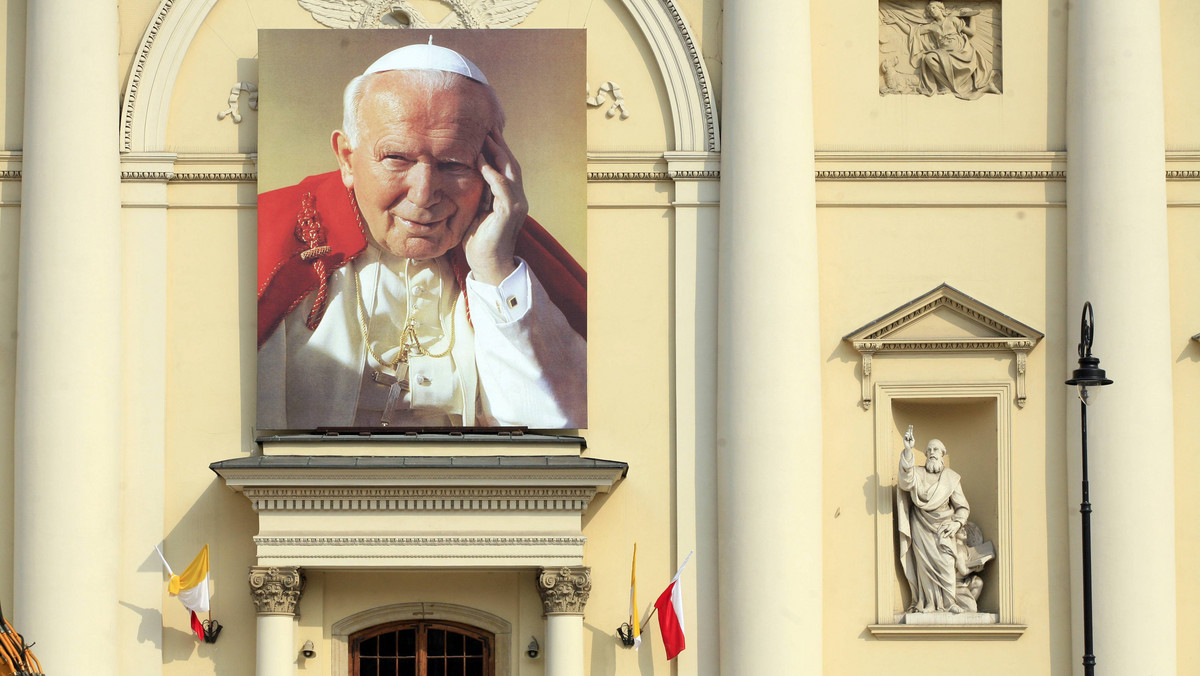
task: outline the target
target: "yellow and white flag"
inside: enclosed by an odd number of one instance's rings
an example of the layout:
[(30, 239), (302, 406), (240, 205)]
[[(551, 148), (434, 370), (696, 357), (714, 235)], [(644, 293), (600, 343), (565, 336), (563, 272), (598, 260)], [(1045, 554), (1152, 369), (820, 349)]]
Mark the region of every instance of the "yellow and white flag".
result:
[(191, 627), (202, 640), (204, 636), (204, 628), (196, 614), (209, 611), (210, 594), (209, 589), (209, 551), (207, 543), (181, 575), (175, 575), (163, 557), (163, 561), (170, 575), (168, 591), (172, 595), (178, 597), (181, 602), (191, 613)]
[(641, 641), (640, 632), (641, 621), (638, 615), (638, 609), (636, 593), (636, 555), (637, 543), (634, 544), (633, 561), (631, 575), (630, 604), (630, 619), (631, 631), (634, 638), (634, 645), (635, 651), (639, 649)]

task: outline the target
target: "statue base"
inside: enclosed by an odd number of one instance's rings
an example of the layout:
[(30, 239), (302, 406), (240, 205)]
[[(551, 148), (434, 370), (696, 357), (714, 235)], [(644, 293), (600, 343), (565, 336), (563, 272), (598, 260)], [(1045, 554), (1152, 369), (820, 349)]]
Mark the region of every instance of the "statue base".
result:
[(985, 625), (998, 623), (998, 615), (991, 613), (965, 613), (935, 612), (933, 613), (904, 613), (902, 623), (908, 625)]

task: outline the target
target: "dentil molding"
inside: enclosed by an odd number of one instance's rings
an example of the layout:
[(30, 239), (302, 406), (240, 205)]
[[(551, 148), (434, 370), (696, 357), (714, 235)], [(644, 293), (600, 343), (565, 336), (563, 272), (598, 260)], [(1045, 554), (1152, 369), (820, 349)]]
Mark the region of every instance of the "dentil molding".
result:
[(596, 490), (587, 488), (520, 488), (504, 489), (477, 487), (457, 488), (381, 488), (377, 487), (327, 488), (247, 488), (242, 491), (250, 501), (255, 511), (274, 510), (301, 511), (515, 511), (584, 511)]

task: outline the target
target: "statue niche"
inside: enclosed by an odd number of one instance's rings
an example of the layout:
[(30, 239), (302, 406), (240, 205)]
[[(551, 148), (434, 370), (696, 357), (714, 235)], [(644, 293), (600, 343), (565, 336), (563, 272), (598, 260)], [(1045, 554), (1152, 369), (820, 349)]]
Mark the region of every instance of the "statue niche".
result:
[(904, 448), (900, 457), (896, 491), (896, 519), (899, 561), (909, 587), (910, 599), (904, 618), (904, 624), (991, 624), (997, 621), (995, 614), (979, 612), (978, 602), (983, 586), (981, 573), (987, 563), (996, 556), (992, 542), (985, 542), (978, 526), (968, 520), (971, 509), (963, 492), (961, 476), (945, 464), (947, 449), (941, 441), (932, 438), (927, 445), (925, 466), (915, 464), (913, 428), (910, 424), (904, 438)]
[(984, 95), (1001, 93), (1001, 41), (999, 3), (993, 0), (966, 4), (954, 3), (948, 5), (938, 0), (925, 3), (919, 0), (880, 0), (880, 95), (921, 94), (927, 96), (951, 94), (961, 99), (974, 100)]

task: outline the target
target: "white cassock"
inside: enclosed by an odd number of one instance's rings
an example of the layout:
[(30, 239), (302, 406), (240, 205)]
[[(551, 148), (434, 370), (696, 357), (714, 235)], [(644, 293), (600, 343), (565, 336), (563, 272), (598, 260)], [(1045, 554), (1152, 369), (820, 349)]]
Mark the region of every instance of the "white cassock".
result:
[[(525, 262), (496, 287), (467, 277), (470, 312), (448, 262), (441, 258), (423, 261), (402, 259), (369, 244), (359, 257), (330, 276), (328, 307), (315, 332), (304, 325), (316, 294), (309, 294), (284, 320), (258, 351), (258, 428), (263, 429), (312, 429), (318, 427), (378, 427), (385, 421), (391, 427), (502, 426), (561, 429), (586, 427), (586, 342), (572, 328)], [(392, 364), (400, 352), (406, 319), (412, 322), (422, 354), (412, 355), (400, 375), (408, 387), (392, 387)], [(360, 313), (365, 315), (372, 350), (366, 349)]]

